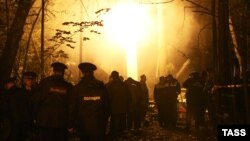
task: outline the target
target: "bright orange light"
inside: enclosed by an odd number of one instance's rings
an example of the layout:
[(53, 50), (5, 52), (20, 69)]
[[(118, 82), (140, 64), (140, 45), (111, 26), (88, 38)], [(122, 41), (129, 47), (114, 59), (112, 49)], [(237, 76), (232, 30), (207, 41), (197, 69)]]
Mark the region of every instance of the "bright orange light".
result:
[(147, 9), (141, 5), (137, 4), (133, 4), (129, 3), (131, 4), (120, 4), (113, 8), (111, 8), (111, 10), (104, 18), (104, 27), (108, 36), (110, 40), (117, 43), (118, 45), (126, 50), (127, 74), (128, 77), (132, 77), (133, 79), (138, 80), (137, 59), (137, 48), (139, 47), (139, 43), (145, 38), (148, 32), (149, 28), (150, 21), (149, 16), (147, 12)]
[(125, 45), (127, 46), (134, 45), (142, 41), (147, 33), (148, 24), (150, 23), (149, 17), (146, 8), (139, 4), (133, 4), (129, 3), (131, 4), (121, 4), (111, 8), (111, 11), (105, 15), (104, 20), (104, 27), (106, 30), (106, 32), (110, 39), (114, 40), (120, 44), (121, 45)]

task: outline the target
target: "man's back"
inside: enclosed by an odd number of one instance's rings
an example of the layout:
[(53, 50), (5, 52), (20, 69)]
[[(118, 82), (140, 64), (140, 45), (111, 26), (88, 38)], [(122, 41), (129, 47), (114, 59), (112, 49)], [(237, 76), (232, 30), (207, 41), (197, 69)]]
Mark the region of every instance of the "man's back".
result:
[(114, 79), (113, 81), (107, 84), (107, 89), (109, 94), (111, 110), (112, 113), (124, 113), (128, 111), (129, 101), (129, 91), (127, 85), (122, 81), (118, 79)]
[(101, 134), (105, 131), (106, 120), (109, 113), (109, 107), (107, 90), (105, 86), (101, 81), (97, 80), (94, 78), (88, 79), (90, 78), (82, 78), (82, 79), (78, 84), (74, 86), (72, 91), (69, 110), (70, 112), (74, 112), (70, 115), (70, 126), (79, 126), (84, 133), (89, 135), (96, 134)]
[(36, 114), (37, 124), (41, 126), (56, 127), (66, 126), (67, 107), (69, 95), (69, 91), (71, 90), (72, 86), (73, 85), (69, 83), (64, 80), (64, 78), (56, 75), (54, 75), (48, 77), (41, 81), (41, 82), (38, 87), (38, 92), (36, 96), (36, 102), (35, 110)]

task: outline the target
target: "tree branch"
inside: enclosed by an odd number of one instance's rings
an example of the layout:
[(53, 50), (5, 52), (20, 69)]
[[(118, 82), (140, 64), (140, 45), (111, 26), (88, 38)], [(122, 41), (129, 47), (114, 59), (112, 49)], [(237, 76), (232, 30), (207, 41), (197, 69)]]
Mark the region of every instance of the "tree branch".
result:
[(211, 13), (211, 10), (197, 3), (190, 0), (185, 0), (190, 3), (191, 3), (196, 6), (205, 10), (206, 10), (206, 11)]

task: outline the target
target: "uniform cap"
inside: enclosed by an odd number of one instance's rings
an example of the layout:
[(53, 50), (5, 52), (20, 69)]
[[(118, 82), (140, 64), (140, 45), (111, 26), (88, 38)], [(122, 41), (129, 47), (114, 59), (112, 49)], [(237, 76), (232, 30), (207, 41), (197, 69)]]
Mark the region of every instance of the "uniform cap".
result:
[(37, 77), (37, 74), (35, 72), (31, 71), (28, 71), (23, 73), (23, 77), (26, 78), (33, 79)]
[(65, 64), (59, 62), (55, 62), (51, 64), (51, 67), (53, 67), (53, 69), (59, 71), (63, 71), (68, 68)]
[(97, 68), (94, 64), (86, 62), (84, 63), (80, 63), (78, 66), (79, 69), (83, 72), (92, 72), (96, 70)]

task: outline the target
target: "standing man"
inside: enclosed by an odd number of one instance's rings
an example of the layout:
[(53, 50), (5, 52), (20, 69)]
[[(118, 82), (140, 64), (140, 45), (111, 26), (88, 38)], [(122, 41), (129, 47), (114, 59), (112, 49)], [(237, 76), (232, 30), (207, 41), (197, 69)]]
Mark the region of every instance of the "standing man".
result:
[(216, 100), (214, 92), (214, 88), (215, 82), (214, 73), (212, 69), (210, 69), (209, 71), (208, 69), (208, 74), (206, 84), (205, 82), (204, 88), (203, 90), (206, 97), (207, 102), (205, 103), (207, 103), (207, 107), (209, 119), (209, 123), (215, 130), (216, 126)]
[(201, 77), (199, 72), (194, 72), (190, 74), (188, 79), (183, 83), (183, 87), (187, 89), (186, 93), (187, 109), (186, 125), (186, 129), (189, 130), (191, 125), (192, 118), (194, 118), (195, 122), (195, 127), (196, 129), (200, 126), (202, 118), (201, 117), (202, 106), (201, 106), (204, 102), (202, 97), (203, 91), (203, 85)]
[(142, 116), (142, 121), (145, 122), (145, 117), (147, 112), (149, 101), (149, 95), (148, 88), (146, 83), (147, 79), (145, 74), (144, 74), (140, 76), (140, 83), (142, 91), (142, 113), (140, 114), (142, 114), (141, 118)]
[(141, 119), (142, 107), (142, 90), (139, 82), (135, 80), (130, 77), (129, 77), (125, 82), (129, 89), (130, 96), (131, 102), (130, 101), (129, 111), (127, 119), (127, 125), (129, 130), (134, 129), (136, 131), (137, 131), (141, 128), (141, 124), (142, 118)]
[(6, 117), (10, 122), (11, 127), (11, 131), (9, 136), (8, 141), (25, 141), (27, 138), (27, 133), (29, 120), (28, 101), (27, 96), (23, 93), (21, 93), (21, 89), (18, 87), (17, 86), (14, 78), (12, 78), (5, 82), (6, 96), (5, 105), (4, 111), (7, 113), (3, 114), (7, 116)]
[(165, 95), (166, 97), (166, 92), (165, 77), (163, 76), (162, 75), (159, 79), (159, 80), (158, 84), (155, 85), (154, 90), (154, 99), (156, 103), (158, 112), (158, 119), (160, 127), (165, 127), (166, 125), (165, 118), (166, 120), (167, 116), (164, 111), (166, 109), (166, 105), (167, 106), (165, 101), (164, 100)]
[(178, 95), (180, 92), (181, 91), (180, 84), (177, 79), (176, 79), (171, 75), (173, 74), (169, 74), (166, 78), (165, 82), (166, 90), (166, 95), (165, 100), (166, 106), (164, 110), (165, 113), (166, 111), (166, 115), (167, 115), (164, 120), (166, 124), (165, 126), (169, 128), (174, 128), (176, 127), (177, 117), (177, 99)]
[(26, 71), (28, 72), (24, 72), (22, 78), (23, 76), (22, 83), (22, 88), (23, 92), (27, 95), (30, 100), (33, 98), (36, 91), (37, 86), (36, 77), (37, 79), (37, 74), (35, 72), (31, 71)]
[(39, 129), (39, 136), (41, 141), (66, 141), (67, 139), (67, 129), (66, 122), (67, 124), (67, 119), (69, 92), (72, 88), (72, 84), (68, 82), (64, 79), (64, 73), (67, 68), (68, 67), (64, 64), (59, 62), (51, 63), (51, 67), (53, 67), (53, 70), (54, 74), (42, 80), (38, 86), (38, 91), (36, 97), (35, 107), (36, 123)]
[(29, 116), (33, 116), (32, 112), (33, 110), (34, 100), (37, 87), (37, 81), (36, 83), (37, 74), (35, 72), (31, 71), (28, 71), (23, 73), (22, 88), (22, 93), (23, 93), (27, 96), (29, 104), (29, 109), (30, 107), (29, 111), (31, 115)]
[(35, 131), (35, 126), (33, 121), (34, 119), (33, 109), (34, 107), (34, 100), (37, 87), (37, 81), (36, 83), (37, 74), (35, 72), (31, 71), (26, 71), (28, 72), (24, 72), (22, 78), (22, 85), (21, 92), (27, 97), (28, 103), (28, 109), (29, 119), (28, 134), (29, 132), (28, 138), (31, 140), (36, 140), (34, 139), (33, 139)]
[(108, 93), (106, 88), (103, 82), (98, 80), (94, 76), (94, 71), (98, 68), (94, 64), (90, 63), (81, 63), (78, 67), (83, 74), (83, 76), (79, 83), (73, 88), (70, 100), (69, 115), (69, 126), (68, 131), (73, 132), (75, 127), (81, 141), (103, 141), (105, 137), (105, 132), (107, 123), (107, 119), (109, 115), (109, 108)]
[[(26, 96), (22, 93), (21, 92), (20, 88), (16, 85), (16, 79), (14, 78), (9, 78), (5, 83), (5, 91), (4, 96), (5, 94), (4, 107), (4, 115), (7, 120), (10, 124), (9, 123), (10, 126), (5, 126), (5, 131), (6, 135), (4, 141), (8, 136), (8, 141), (25, 141), (27, 137), (27, 130), (29, 119), (28, 121), (29, 116), (28, 111), (28, 101)], [(7, 131), (9, 128), (10, 127), (11, 130), (8, 131), (9, 134), (7, 134)]]
[(8, 141), (8, 140), (10, 133), (11, 129), (9, 115), (8, 116), (9, 110), (7, 106), (7, 102), (8, 96), (7, 94), (11, 92), (12, 86), (15, 90), (16, 88), (15, 84), (16, 78), (12, 77), (3, 82), (0, 87), (0, 140), (3, 141)]
[(108, 83), (107, 84), (106, 86), (109, 94), (111, 113), (111, 133), (112, 137), (114, 140), (119, 138), (122, 134), (123, 132), (126, 128), (126, 117), (128, 113), (130, 98), (129, 90), (126, 84), (119, 78), (119, 74), (116, 70), (111, 73), (112, 81)]

